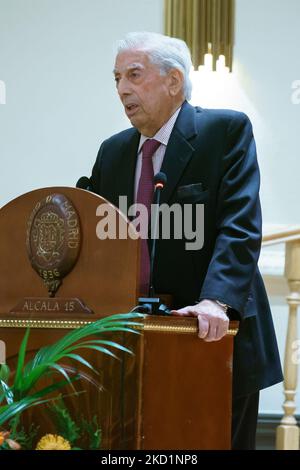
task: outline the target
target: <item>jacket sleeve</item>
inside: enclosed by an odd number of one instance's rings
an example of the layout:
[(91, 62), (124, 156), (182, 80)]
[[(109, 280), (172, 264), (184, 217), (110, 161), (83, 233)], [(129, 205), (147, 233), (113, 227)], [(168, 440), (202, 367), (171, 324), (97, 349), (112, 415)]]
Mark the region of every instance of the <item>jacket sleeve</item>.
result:
[(247, 116), (237, 112), (228, 125), (226, 147), (222, 161), (222, 178), (218, 194), (216, 219), (217, 237), (211, 261), (201, 290), (200, 299), (215, 299), (230, 305), (243, 318), (245, 314), (244, 309), (250, 293), (251, 283), (256, 269), (260, 251), (261, 241), (261, 211), (259, 197), (259, 189), (260, 179), (257, 161), (255, 144), (251, 124)]

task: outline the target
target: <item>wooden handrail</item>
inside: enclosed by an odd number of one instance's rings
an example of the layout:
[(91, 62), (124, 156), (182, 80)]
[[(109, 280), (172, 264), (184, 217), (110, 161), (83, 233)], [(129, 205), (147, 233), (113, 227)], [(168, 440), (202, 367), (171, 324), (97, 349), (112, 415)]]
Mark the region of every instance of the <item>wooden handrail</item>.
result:
[(300, 226), (297, 226), (292, 228), (283, 230), (276, 232), (264, 235), (262, 241), (262, 246), (268, 246), (270, 245), (284, 243), (296, 240), (300, 240)]

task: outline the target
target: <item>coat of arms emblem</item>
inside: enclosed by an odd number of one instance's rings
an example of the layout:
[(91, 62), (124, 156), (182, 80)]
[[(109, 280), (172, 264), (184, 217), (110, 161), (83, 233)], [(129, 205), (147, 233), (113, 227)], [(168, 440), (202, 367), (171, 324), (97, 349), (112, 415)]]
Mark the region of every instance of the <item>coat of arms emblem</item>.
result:
[(81, 237), (79, 219), (76, 210), (70, 200), (61, 194), (52, 194), (37, 203), (30, 216), (28, 223), (26, 244), (29, 258), (32, 266), (43, 280), (48, 290), (49, 296), (53, 297), (58, 289), (64, 277), (69, 273), (76, 263), (80, 251)]

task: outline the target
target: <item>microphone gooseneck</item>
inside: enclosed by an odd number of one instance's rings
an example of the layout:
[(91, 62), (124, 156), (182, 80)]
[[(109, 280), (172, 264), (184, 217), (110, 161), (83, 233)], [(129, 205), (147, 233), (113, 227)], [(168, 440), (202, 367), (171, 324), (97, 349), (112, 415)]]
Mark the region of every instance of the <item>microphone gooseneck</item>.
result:
[[(167, 181), (167, 177), (165, 173), (159, 171), (154, 177), (154, 189), (155, 187), (153, 202), (153, 211), (151, 212), (151, 216), (153, 215), (153, 218), (151, 217), (151, 230), (152, 242), (150, 260), (150, 273), (149, 292), (149, 296), (152, 297), (154, 296), (153, 275), (155, 257), (156, 247), (156, 240), (158, 236), (157, 230), (158, 228), (159, 212), (160, 196), (163, 189)], [(153, 225), (153, 231), (152, 228), (152, 223)]]

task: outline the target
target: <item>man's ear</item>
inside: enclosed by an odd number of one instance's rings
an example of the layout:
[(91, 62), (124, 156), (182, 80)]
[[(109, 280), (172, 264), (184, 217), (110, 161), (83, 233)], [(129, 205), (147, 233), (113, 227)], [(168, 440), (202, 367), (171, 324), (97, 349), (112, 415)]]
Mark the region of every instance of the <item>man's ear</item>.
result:
[(169, 70), (168, 75), (168, 84), (169, 92), (170, 96), (177, 96), (183, 89), (183, 81), (184, 83), (183, 73), (179, 70), (174, 68), (174, 69)]

